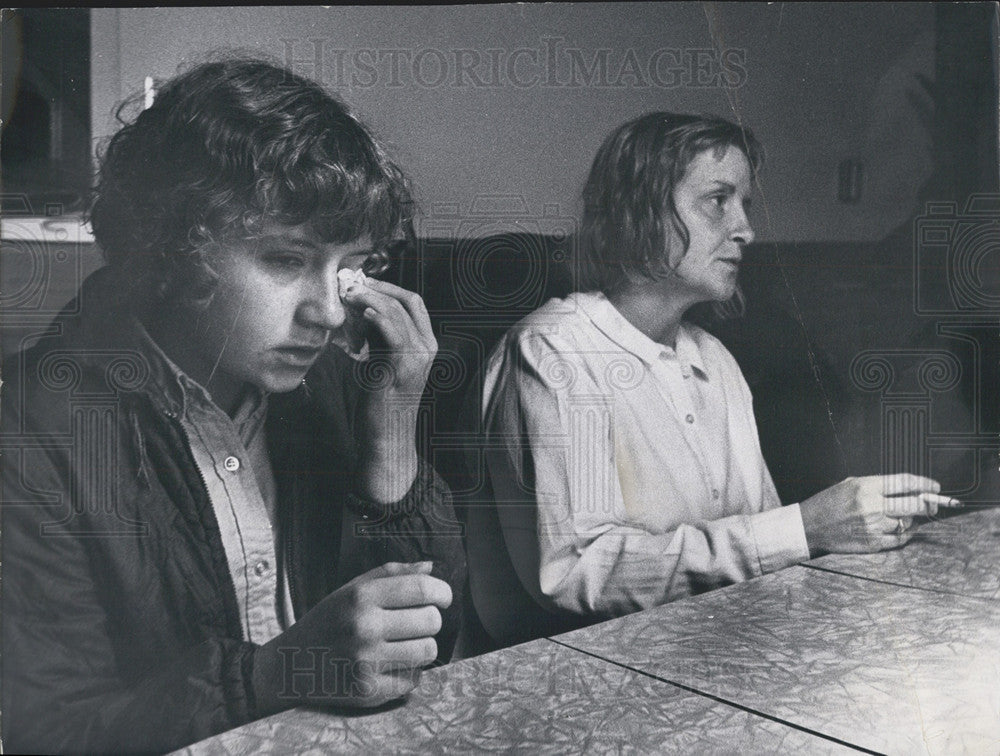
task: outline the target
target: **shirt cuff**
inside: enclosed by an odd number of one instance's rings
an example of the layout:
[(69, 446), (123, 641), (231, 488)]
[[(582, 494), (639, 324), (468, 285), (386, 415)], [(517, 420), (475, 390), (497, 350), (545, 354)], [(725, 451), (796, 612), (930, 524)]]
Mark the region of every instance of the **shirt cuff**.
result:
[(778, 507), (755, 514), (750, 519), (752, 533), (756, 544), (761, 574), (767, 574), (808, 560), (810, 556), (798, 503), (786, 506)]

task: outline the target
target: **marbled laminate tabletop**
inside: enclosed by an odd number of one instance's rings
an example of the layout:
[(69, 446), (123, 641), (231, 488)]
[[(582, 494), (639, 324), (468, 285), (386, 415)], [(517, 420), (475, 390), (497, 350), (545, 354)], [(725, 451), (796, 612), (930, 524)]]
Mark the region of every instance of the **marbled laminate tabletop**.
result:
[(819, 568), (895, 584), (995, 600), (1000, 599), (1000, 508), (989, 507), (921, 525), (910, 542), (901, 549), (873, 554), (853, 555), (839, 554), (824, 556), (806, 564)]
[(302, 708), (266, 718), (191, 746), (184, 754), (333, 753), (466, 753), (471, 752), (586, 753), (857, 753), (837, 743), (747, 712), (544, 639), (427, 671), (406, 704), (373, 713), (344, 715)]
[(754, 580), (556, 637), (556, 641), (694, 690), (867, 749), (891, 753), (1000, 753), (1000, 602), (893, 585), (799, 566)]
[(478, 752), (554, 753), (577, 752), (816, 753), (855, 752), (846, 746), (886, 753), (1000, 753), (1000, 509), (990, 508), (922, 525), (913, 541), (902, 549), (878, 554), (829, 556), (768, 576), (549, 639), (543, 639), (429, 671), (404, 704), (367, 713), (344, 714), (301, 708), (255, 722), (196, 744), (186, 754), (375, 752), (424, 753)]

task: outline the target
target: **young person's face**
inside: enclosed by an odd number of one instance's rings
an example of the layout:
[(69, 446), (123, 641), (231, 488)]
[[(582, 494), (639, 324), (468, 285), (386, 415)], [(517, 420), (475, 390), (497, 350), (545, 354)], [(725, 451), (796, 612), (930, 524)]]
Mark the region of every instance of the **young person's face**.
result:
[(216, 400), (223, 403), (247, 382), (269, 392), (287, 392), (297, 387), (332, 335), (343, 326), (346, 314), (339, 296), (337, 271), (342, 268), (359, 268), (371, 251), (367, 237), (346, 244), (326, 243), (318, 239), (308, 225), (290, 227), (268, 221), (258, 238), (222, 245), (210, 254), (208, 262), (219, 277), (209, 306), (197, 315), (190, 344), (202, 381)]
[(742, 245), (752, 242), (754, 235), (746, 213), (750, 203), (751, 171), (748, 159), (740, 149), (730, 146), (722, 154), (710, 149), (696, 155), (673, 191), (674, 201), (678, 215), (689, 233), (689, 243), (685, 252), (682, 238), (673, 230), (668, 261), (677, 276), (668, 278), (671, 297), (681, 297), (687, 306), (706, 301), (727, 301), (735, 294), (739, 264), (742, 258)]

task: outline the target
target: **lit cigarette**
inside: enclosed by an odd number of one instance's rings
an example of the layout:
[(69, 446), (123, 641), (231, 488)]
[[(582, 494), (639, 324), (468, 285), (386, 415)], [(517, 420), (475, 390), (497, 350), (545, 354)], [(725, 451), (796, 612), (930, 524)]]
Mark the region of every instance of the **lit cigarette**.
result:
[(920, 494), (921, 500), (926, 504), (930, 502), (935, 503), (938, 507), (957, 508), (964, 506), (963, 502), (957, 499), (944, 495), (924, 492)]

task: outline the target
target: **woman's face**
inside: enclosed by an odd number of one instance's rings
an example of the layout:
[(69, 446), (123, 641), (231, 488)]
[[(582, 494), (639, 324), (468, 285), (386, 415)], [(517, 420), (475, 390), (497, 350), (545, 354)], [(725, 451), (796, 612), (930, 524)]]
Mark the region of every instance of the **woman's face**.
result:
[(754, 235), (747, 217), (751, 190), (751, 169), (748, 159), (739, 148), (730, 147), (720, 150), (710, 149), (696, 155), (672, 193), (677, 212), (689, 235), (689, 243), (685, 252), (683, 241), (676, 229), (671, 230), (668, 263), (676, 274), (663, 280), (669, 286), (671, 299), (681, 297), (681, 305), (687, 306), (706, 301), (726, 301), (734, 295), (743, 246), (752, 242)]

